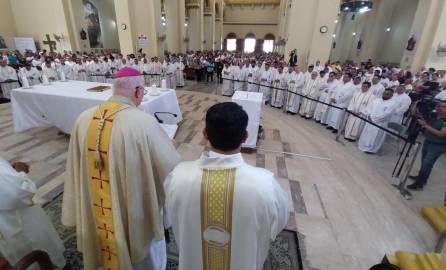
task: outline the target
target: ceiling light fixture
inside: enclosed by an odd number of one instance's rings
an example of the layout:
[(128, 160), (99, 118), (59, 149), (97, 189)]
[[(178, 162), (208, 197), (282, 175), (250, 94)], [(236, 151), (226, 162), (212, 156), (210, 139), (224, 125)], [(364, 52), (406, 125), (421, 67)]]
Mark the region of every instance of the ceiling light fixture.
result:
[(349, 0), (351, 1), (347, 1), (341, 4), (340, 8), (341, 12), (364, 13), (369, 11), (372, 10), (373, 6), (373, 5), (372, 1), (366, 0), (361, 1), (359, 0)]

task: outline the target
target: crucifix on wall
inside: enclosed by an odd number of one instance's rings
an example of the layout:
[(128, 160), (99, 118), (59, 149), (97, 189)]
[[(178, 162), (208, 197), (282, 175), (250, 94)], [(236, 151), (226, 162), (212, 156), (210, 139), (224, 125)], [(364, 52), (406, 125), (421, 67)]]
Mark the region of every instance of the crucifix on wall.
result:
[(46, 40), (43, 41), (43, 44), (48, 45), (50, 49), (50, 52), (52, 52), (57, 49), (56, 46), (56, 42), (54, 40), (50, 40), (50, 35), (48, 34), (46, 34)]

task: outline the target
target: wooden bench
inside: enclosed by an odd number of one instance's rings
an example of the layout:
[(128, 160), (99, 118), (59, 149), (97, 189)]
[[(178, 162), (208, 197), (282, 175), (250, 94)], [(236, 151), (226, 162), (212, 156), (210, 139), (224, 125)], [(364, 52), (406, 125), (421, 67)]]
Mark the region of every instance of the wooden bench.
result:
[(35, 263), (37, 263), (42, 270), (54, 270), (55, 268), (52, 263), (47, 253), (43, 251), (36, 250), (28, 254), (13, 266), (10, 265), (4, 258), (0, 257), (0, 270), (25, 270), (29, 267)]
[(435, 250), (440, 253), (445, 254), (446, 254), (446, 245), (444, 245), (446, 237), (446, 206), (439, 206), (435, 207), (426, 207), (422, 208), (421, 212), (423, 216), (427, 221), (433, 228), (433, 229), (439, 233), (440, 237)]
[(383, 261), (397, 266), (403, 270), (446, 270), (446, 263), (443, 259), (441, 254), (437, 253), (414, 253), (401, 251), (397, 251), (394, 255), (386, 255)]

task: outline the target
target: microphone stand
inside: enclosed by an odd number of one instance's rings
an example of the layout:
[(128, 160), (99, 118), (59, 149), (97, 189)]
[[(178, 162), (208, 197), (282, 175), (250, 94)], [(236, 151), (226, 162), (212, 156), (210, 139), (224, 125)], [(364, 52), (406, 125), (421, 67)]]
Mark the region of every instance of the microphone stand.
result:
[(157, 119), (158, 123), (164, 123), (164, 121), (159, 118), (158, 115), (159, 114), (168, 114), (174, 116), (176, 119), (177, 115), (177, 114), (172, 113), (168, 112), (155, 112), (154, 115), (155, 118)]

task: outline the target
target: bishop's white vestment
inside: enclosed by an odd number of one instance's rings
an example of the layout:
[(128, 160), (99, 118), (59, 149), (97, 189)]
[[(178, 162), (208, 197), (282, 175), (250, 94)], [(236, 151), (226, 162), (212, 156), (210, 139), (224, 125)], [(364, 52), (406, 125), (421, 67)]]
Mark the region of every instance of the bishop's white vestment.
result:
[[(153, 117), (135, 107), (131, 101), (124, 97), (114, 96), (107, 101), (82, 113), (77, 120), (71, 133), (67, 164), (67, 178), (65, 182), (62, 215), (62, 223), (66, 226), (76, 226), (78, 250), (83, 253), (84, 269), (95, 269), (106, 264), (108, 260), (114, 260), (113, 269), (164, 269), (166, 262), (163, 219), (161, 214), (164, 204), (164, 197), (163, 183), (165, 178), (180, 161), (180, 157), (168, 136)], [(104, 119), (101, 138), (97, 147), (89, 144), (97, 142), (95, 124), (99, 128), (101, 113)], [(108, 147), (102, 147), (103, 141), (109, 141)], [(95, 155), (93, 168), (91, 158), (91, 154)], [(107, 222), (97, 222), (103, 218), (108, 218)], [(106, 170), (98, 170), (105, 166)]]
[[(26, 255), (35, 250), (42, 250), (47, 252), (52, 262), (62, 270), (65, 264), (63, 253), (65, 249), (61, 240), (53, 225), (43, 210), (40, 205), (35, 205), (32, 200), (37, 189), (35, 183), (23, 172), (18, 172), (5, 160), (0, 157), (0, 253), (8, 260), (11, 265), (15, 264)], [(41, 269), (36, 266), (31, 269)]]
[[(215, 269), (228, 269), (261, 270), (266, 259), (271, 243), (286, 225), (289, 217), (288, 196), (275, 179), (273, 173), (261, 168), (257, 168), (247, 164), (240, 153), (232, 155), (224, 155), (211, 152), (204, 152), (199, 160), (180, 163), (168, 177), (165, 182), (167, 216), (171, 219), (176, 241), (179, 248), (179, 270), (195, 270), (210, 269), (209, 264)], [(227, 263), (228, 268), (223, 267)]]
[[(366, 113), (368, 119), (374, 123), (382, 127), (386, 128), (395, 110), (396, 106), (395, 102), (391, 99), (387, 100), (383, 100), (382, 98), (375, 98), (370, 104), (367, 108)], [(358, 143), (358, 147), (361, 151), (366, 152), (374, 153), (378, 152), (385, 140), (386, 136), (386, 132), (368, 123), (366, 123), (362, 132)]]

